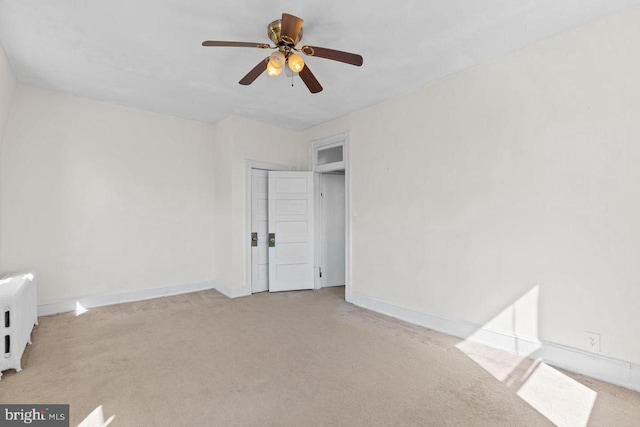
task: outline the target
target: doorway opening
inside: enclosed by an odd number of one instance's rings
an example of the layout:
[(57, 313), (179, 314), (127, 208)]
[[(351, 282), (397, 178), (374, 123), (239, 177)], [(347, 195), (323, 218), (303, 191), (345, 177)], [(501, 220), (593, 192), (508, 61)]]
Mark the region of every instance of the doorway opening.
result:
[(318, 173), (316, 180), (316, 195), (317, 211), (316, 220), (316, 258), (317, 274), (315, 280), (315, 289), (329, 287), (346, 286), (346, 211), (345, 207), (346, 197), (345, 174), (344, 170), (335, 171)]
[(315, 204), (318, 214), (316, 218), (316, 260), (315, 289), (329, 287), (344, 286), (345, 301), (351, 301), (351, 227), (352, 217), (351, 213), (349, 143), (349, 134), (346, 132), (310, 142), (309, 153), (311, 169), (316, 173)]
[[(349, 187), (348, 134), (344, 133), (309, 143), (311, 172), (293, 172), (294, 167), (247, 161), (247, 216), (248, 242), (246, 279), (252, 293), (283, 290), (310, 289), (344, 286), (345, 300), (351, 301), (350, 270), (351, 224)], [(279, 274), (284, 281), (279, 281)]]

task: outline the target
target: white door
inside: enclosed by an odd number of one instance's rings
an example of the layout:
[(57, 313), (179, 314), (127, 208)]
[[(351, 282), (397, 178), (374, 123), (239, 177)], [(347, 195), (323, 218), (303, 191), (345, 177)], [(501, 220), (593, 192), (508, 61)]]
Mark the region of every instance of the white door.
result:
[(267, 291), (269, 289), (268, 284), (268, 172), (264, 170), (252, 169), (251, 198), (251, 222), (252, 240), (258, 240), (252, 243), (251, 252), (251, 275), (252, 293)]
[(314, 289), (314, 230), (313, 209), (314, 205), (313, 190), (313, 172), (275, 172), (269, 171), (268, 176), (268, 189), (269, 259), (269, 292), (308, 289)]

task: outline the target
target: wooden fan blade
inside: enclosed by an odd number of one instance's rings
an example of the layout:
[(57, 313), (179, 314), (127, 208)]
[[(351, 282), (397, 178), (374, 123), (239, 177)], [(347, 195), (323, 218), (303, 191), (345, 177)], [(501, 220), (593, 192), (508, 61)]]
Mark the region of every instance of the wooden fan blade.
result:
[(281, 20), (281, 33), (280, 39), (286, 43), (295, 44), (301, 29), (304, 22), (302, 19), (295, 16), (289, 14), (283, 13)]
[(268, 60), (269, 58), (267, 57), (259, 63), (238, 82), (243, 85), (249, 85), (255, 81), (264, 71), (266, 71)]
[(271, 47), (267, 44), (261, 43), (226, 41), (204, 41), (201, 46), (225, 47), (242, 47), (259, 48), (264, 49)]
[(322, 92), (323, 88), (318, 81), (307, 65), (306, 64), (299, 73), (300, 78), (301, 78), (310, 91), (311, 93), (315, 93)]
[(321, 47), (311, 46), (304, 46), (300, 49), (305, 55), (319, 57), (337, 61), (357, 66), (361, 66), (363, 63), (363, 59), (360, 55), (347, 52), (330, 49)]

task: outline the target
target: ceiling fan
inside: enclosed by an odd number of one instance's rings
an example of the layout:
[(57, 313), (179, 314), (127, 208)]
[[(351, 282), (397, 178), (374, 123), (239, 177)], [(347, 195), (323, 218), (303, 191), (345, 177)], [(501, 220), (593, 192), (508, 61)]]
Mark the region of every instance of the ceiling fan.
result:
[(312, 94), (324, 90), (302, 58), (297, 52), (301, 52), (307, 56), (313, 56), (337, 61), (357, 66), (362, 66), (363, 62), (362, 56), (355, 54), (321, 47), (304, 45), (300, 48), (295, 47), (301, 40), (303, 35), (302, 26), (304, 21), (300, 18), (283, 12), (282, 18), (270, 23), (267, 28), (267, 34), (276, 46), (263, 43), (240, 42), (230, 41), (203, 41), (202, 46), (227, 47), (249, 47), (263, 49), (276, 49), (273, 53), (259, 63), (238, 82), (243, 85), (251, 85), (265, 70), (269, 76), (274, 77), (281, 73), (286, 64), (291, 71), (298, 74)]

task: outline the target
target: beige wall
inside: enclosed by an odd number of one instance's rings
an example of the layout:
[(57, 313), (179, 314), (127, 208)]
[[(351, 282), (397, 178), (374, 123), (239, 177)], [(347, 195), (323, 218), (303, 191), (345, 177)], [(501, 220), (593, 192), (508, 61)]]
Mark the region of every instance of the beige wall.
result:
[[(1, 174), (3, 145), (3, 141), (5, 126), (8, 119), (12, 103), (13, 96), (17, 85), (17, 83), (10, 65), (3, 49), (0, 44), (0, 183), (2, 178)], [(0, 186), (0, 204), (2, 199), (1, 186)], [(0, 257), (0, 273), (2, 270), (1, 255)], [(2, 230), (0, 227), (0, 239), (2, 235)]]
[(640, 56), (633, 54), (640, 43), (640, 9), (636, 9), (565, 34), (433, 84), (416, 93), (390, 100), (305, 132), (307, 141), (350, 129), (353, 227), (353, 292), (423, 313), (484, 324), (538, 284), (541, 288), (536, 319), (514, 319), (537, 322), (540, 339), (577, 348), (586, 348), (585, 330), (602, 334), (602, 354), (640, 364), (640, 323), (637, 318), (640, 295), (640, 185)]
[[(249, 279), (246, 275), (246, 254), (250, 231), (246, 227), (246, 160), (251, 160), (292, 166), (303, 171), (307, 166), (308, 147), (304, 143), (300, 132), (285, 129), (235, 116), (230, 116), (219, 123), (218, 133), (220, 137), (216, 141), (216, 149), (219, 154), (216, 158), (216, 201), (219, 205), (217, 216), (220, 220), (217, 224), (216, 253), (218, 276), (224, 286), (233, 289), (245, 288)], [(225, 175), (218, 178), (218, 174)]]
[(11, 102), (17, 85), (17, 83), (10, 65), (3, 49), (0, 44), (0, 142), (1, 144), (2, 137), (11, 106)]
[(4, 270), (35, 270), (39, 275), (39, 304), (103, 293), (118, 293), (172, 285), (211, 281), (240, 293), (247, 289), (246, 260), (247, 231), (245, 221), (245, 159), (289, 165), (301, 169), (306, 168), (307, 150), (300, 133), (233, 116), (213, 125), (139, 111), (19, 85), (8, 124), (2, 162), (2, 229), (0, 262)]
[(232, 195), (232, 165), (231, 161), (233, 138), (233, 117), (230, 116), (216, 124), (214, 140), (214, 161), (212, 165), (214, 171), (215, 193), (215, 237), (213, 257), (214, 267), (216, 274), (217, 286), (232, 283), (233, 273), (232, 265), (233, 261), (233, 255), (230, 245), (233, 240), (231, 231), (232, 215), (231, 203)]
[(12, 112), (6, 128), (2, 161), (2, 265), (4, 270), (35, 270), (39, 276), (39, 303), (106, 292), (119, 292), (213, 280), (215, 275), (212, 261), (214, 224), (213, 125), (134, 110), (34, 88), (19, 86), (14, 98)]

